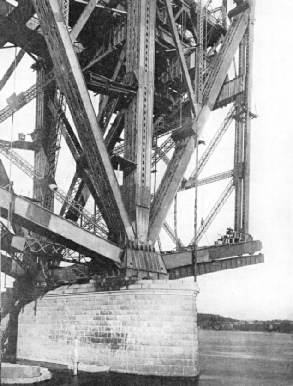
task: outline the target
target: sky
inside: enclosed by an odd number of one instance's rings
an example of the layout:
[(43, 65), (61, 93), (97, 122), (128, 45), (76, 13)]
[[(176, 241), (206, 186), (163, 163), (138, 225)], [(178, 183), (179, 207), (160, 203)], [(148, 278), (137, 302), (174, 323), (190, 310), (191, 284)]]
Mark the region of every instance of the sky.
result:
[[(262, 241), (265, 263), (201, 276), (197, 278), (200, 290), (197, 301), (198, 312), (213, 313), (241, 319), (293, 319), (293, 263), (291, 241), (293, 226), (293, 174), (291, 170), (293, 163), (292, 157), (293, 133), (291, 121), (291, 103), (290, 87), (292, 83), (293, 54), (291, 54), (289, 37), (293, 34), (291, 18), (293, 11), (293, 3), (289, 0), (282, 0), (282, 8), (279, 2), (257, 1), (256, 10), (254, 55), (253, 64), (253, 96), (252, 109), (258, 116), (252, 123), (251, 176), (250, 217), (250, 232), (254, 239)], [(0, 139), (16, 139), (19, 133), (29, 134), (33, 131), (35, 123), (34, 113), (35, 101), (32, 101), (11, 118), (0, 125)], [(0, 94), (0, 109), (6, 106), (6, 100), (14, 91), (18, 93), (25, 90), (35, 83), (35, 73), (29, 68), (33, 61), (26, 55), (15, 73)], [(233, 128), (231, 127), (207, 165), (201, 177), (232, 169), (233, 163)], [(193, 212), (194, 190), (178, 193), (178, 233), (183, 242), (189, 244), (193, 234)], [(231, 196), (201, 242), (202, 245), (211, 245), (217, 238), (219, 233), (224, 234), (227, 227), (233, 225), (233, 196)], [(62, 140), (59, 166), (56, 179), (58, 185), (62, 190), (67, 191), (74, 172), (74, 164), (66, 144)], [(229, 181), (225, 180), (199, 189), (199, 215), (204, 218)], [(1, 155), (7, 171), (14, 183), (15, 190), (18, 194), (31, 195), (33, 182), (14, 166), (10, 167), (10, 163)], [(213, 113), (204, 133), (204, 138), (208, 141), (219, 126), (228, 110), (222, 109)], [(15, 49), (0, 50), (1, 75), (15, 56)], [(172, 249), (174, 244), (162, 233), (163, 249)], [(33, 155), (19, 150), (20, 155), (33, 165)], [(172, 207), (167, 219), (171, 226), (174, 220)], [(186, 174), (187, 177), (193, 169), (195, 163), (193, 158)], [(89, 210), (93, 203), (89, 202)], [(92, 101), (97, 107), (97, 101)], [(201, 153), (206, 149), (202, 148)]]

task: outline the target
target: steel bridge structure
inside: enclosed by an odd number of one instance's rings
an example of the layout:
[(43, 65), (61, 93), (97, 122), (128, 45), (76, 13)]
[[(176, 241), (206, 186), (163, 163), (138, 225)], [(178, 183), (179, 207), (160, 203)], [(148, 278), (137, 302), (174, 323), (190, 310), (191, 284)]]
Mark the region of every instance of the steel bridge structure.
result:
[[(263, 262), (260, 241), (254, 240), (249, 231), (249, 214), (251, 122), (255, 115), (251, 107), (253, 40), (255, 0), (218, 1), (215, 7), (212, 1), (194, 0), (18, 0), (17, 7), (4, 0), (0, 0), (0, 49), (9, 44), (20, 48), (17, 56), (3, 75), (0, 84), (1, 91), (24, 56), (29, 55), (33, 58), (37, 81), (29, 89), (8, 98), (6, 107), (0, 111), (0, 123), (6, 120), (31, 101), (36, 100), (36, 121), (31, 140), (0, 141), (1, 159), (6, 158), (33, 180), (33, 197), (23, 197), (13, 190), (2, 162), (0, 166), (1, 248), (4, 254), (1, 271), (18, 279), (28, 273), (35, 278), (36, 285), (51, 286), (58, 284), (58, 276), (51, 273), (58, 268), (63, 281), (61, 262), (75, 263), (80, 269), (70, 276), (71, 283), (92, 276), (128, 276), (140, 278), (175, 279)], [(225, 179), (230, 181), (197, 230), (189, 245), (183, 245), (177, 227), (176, 194)], [(234, 169), (200, 178), (201, 172), (230, 126), (235, 126)], [(232, 192), (234, 196), (234, 225), (212, 247), (197, 245)], [(61, 137), (65, 139), (77, 169), (66, 193), (60, 190), (56, 182)], [(198, 146), (202, 146), (210, 117), (221, 107), (227, 113), (190, 176), (186, 178), (186, 170)], [(176, 249), (172, 253), (161, 250), (160, 235), (162, 229), (170, 236)], [(34, 165), (19, 155), (19, 149), (34, 153)], [(166, 222), (167, 214), (175, 201), (174, 227)], [(99, 100), (98, 113), (93, 107), (90, 92)], [(95, 203), (92, 211), (84, 209), (90, 197)], [(54, 210), (54, 200), (61, 202), (61, 212)], [(158, 172), (162, 164), (166, 170), (161, 179)]]

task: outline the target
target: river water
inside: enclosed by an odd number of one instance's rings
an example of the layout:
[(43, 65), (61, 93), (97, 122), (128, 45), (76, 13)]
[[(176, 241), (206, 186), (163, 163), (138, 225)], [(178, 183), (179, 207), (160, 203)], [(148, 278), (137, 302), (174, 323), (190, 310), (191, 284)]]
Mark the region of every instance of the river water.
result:
[(93, 374), (79, 373), (78, 377), (73, 377), (70, 372), (59, 366), (54, 367), (48, 366), (54, 377), (50, 381), (39, 383), (40, 386), (192, 386), (293, 386), (293, 334), (229, 331), (217, 331), (199, 330), (200, 352), (200, 379), (188, 379), (149, 377), (105, 373)]
[(200, 345), (200, 362), (201, 374), (199, 384), (201, 386), (266, 386), (293, 386), (293, 334), (264, 333), (260, 332), (224, 331), (213, 331), (201, 330), (199, 335)]

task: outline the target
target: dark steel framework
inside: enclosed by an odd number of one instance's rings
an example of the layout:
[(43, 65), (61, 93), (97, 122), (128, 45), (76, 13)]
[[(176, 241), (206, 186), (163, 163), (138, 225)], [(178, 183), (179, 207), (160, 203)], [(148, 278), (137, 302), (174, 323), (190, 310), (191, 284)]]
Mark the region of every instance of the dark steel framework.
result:
[[(212, 8), (210, 1), (180, 0), (88, 0), (19, 0), (16, 8), (1, 0), (0, 17), (1, 47), (8, 42), (22, 48), (16, 59), (9, 68), (0, 83), (2, 89), (25, 52), (35, 58), (36, 84), (26, 91), (9, 99), (7, 107), (0, 111), (1, 123), (36, 97), (36, 123), (32, 142), (14, 141), (12, 147), (35, 151), (35, 165), (29, 165), (6, 141), (0, 141), (0, 152), (34, 180), (34, 197), (45, 210), (54, 211), (54, 197), (62, 203), (60, 216), (77, 224), (82, 228), (96, 235), (98, 245), (94, 272), (135, 275), (165, 277), (167, 270), (160, 255), (154, 252), (154, 246), (163, 227), (170, 236), (179, 250), (186, 249), (180, 240), (177, 229), (177, 213), (175, 204), (174, 230), (165, 222), (168, 212), (180, 191), (228, 178), (228, 185), (197, 231), (197, 244), (230, 195), (235, 190), (234, 231), (245, 236), (234, 243), (241, 243), (249, 233), (250, 144), (251, 138), (251, 76), (255, 0), (239, 1), (232, 10), (227, 10), (227, 1), (219, 2), (218, 7)], [(235, 148), (234, 169), (202, 179), (197, 178), (232, 122), (235, 122)], [(231, 108), (189, 179), (183, 177), (195, 148), (201, 143), (205, 127), (212, 112), (231, 103)], [(64, 137), (76, 163), (76, 172), (67, 193), (63, 193), (56, 185), (55, 179), (61, 136)], [(25, 224), (42, 246), (52, 243), (41, 238), (38, 233), (44, 235), (43, 224), (38, 227), (20, 211), (14, 215), (15, 231), (23, 238), (27, 233), (16, 223)], [(74, 261), (74, 250), (83, 249), (67, 242), (48, 224), (48, 235), (58, 242), (58, 264), (61, 260)], [(113, 243), (121, 250), (121, 264), (103, 259), (101, 238)], [(157, 173), (161, 161), (168, 165), (165, 173), (152, 195), (152, 172)], [(89, 90), (101, 96), (99, 111), (96, 117), (89, 95)], [(84, 208), (91, 195), (95, 202), (94, 213), (89, 213)], [(114, 169), (123, 172), (123, 185), (118, 184)], [(70, 110), (75, 129), (71, 127), (66, 115), (66, 109)], [(22, 252), (35, 262), (35, 255), (27, 248)], [(5, 209), (4, 194), (0, 192), (1, 207)], [(233, 61), (236, 71), (231, 77)], [(19, 205), (25, 205), (19, 198)]]

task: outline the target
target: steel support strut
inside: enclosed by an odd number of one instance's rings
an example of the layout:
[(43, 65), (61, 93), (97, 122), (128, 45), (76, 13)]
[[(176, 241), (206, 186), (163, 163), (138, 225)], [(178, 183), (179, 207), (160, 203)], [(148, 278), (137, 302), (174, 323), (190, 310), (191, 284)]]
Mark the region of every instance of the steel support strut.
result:
[(130, 215), (133, 226), (136, 230), (137, 238), (141, 243), (145, 243), (147, 239), (149, 223), (150, 200), (151, 188), (151, 163), (153, 119), (154, 77), (155, 35), (156, 2), (152, 0), (143, 1), (135, 0), (133, 1), (128, 1), (127, 26), (127, 30), (126, 69), (127, 73), (134, 72), (137, 78), (138, 84), (138, 89), (137, 94), (131, 102), (125, 115), (125, 150), (124, 154), (125, 158), (137, 164), (136, 170), (124, 177), (124, 201)]
[[(37, 173), (44, 176), (46, 173), (46, 168), (48, 164), (48, 148), (54, 148), (54, 145), (52, 135), (53, 131), (57, 129), (54, 125), (54, 114), (48, 109), (48, 101), (54, 98), (56, 91), (56, 82), (51, 82), (49, 87), (43, 88), (38, 86), (43, 84), (45, 80), (49, 75), (45, 69), (38, 69), (37, 72), (36, 95), (36, 126), (33, 137), (35, 141), (39, 142), (42, 145), (35, 151), (34, 158), (34, 168)], [(39, 178), (34, 178), (33, 189), (34, 198), (43, 204), (49, 210), (53, 211), (54, 207), (54, 202), (52, 199), (52, 193), (48, 186), (49, 183), (48, 178), (45, 183), (43, 179), (41, 184)], [(54, 158), (55, 154), (54, 149), (52, 153)], [(55, 177), (55, 173), (53, 173), (53, 178)]]
[(95, 114), (83, 76), (75, 53), (57, 0), (45, 0), (41, 2), (34, 0), (34, 5), (37, 12), (44, 35), (54, 64), (56, 76), (60, 89), (64, 93), (76, 127), (78, 131), (82, 145), (85, 151), (85, 157), (91, 173), (94, 178), (93, 183), (97, 194), (95, 198), (109, 229), (113, 239), (123, 242), (126, 235), (130, 239), (134, 238), (133, 230), (123, 203), (120, 191), (103, 139), (101, 130), (97, 122)]

